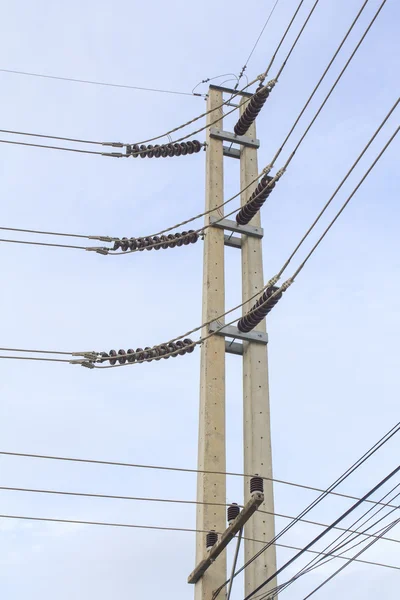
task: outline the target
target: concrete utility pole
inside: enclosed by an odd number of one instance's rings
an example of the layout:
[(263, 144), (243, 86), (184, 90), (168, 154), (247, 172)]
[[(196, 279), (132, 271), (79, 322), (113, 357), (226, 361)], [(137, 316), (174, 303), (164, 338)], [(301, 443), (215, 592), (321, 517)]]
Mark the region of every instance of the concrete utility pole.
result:
[[(243, 341), (243, 405), (244, 473), (253, 475), (256, 473), (264, 477), (272, 478), (272, 460), (267, 347), (253, 341)], [(263, 273), (262, 239), (248, 236), (242, 236), (242, 302), (260, 292), (264, 286)], [(245, 538), (261, 540), (266, 543), (275, 536), (274, 517), (257, 511), (246, 525), (244, 545), (246, 561), (256, 554), (262, 545)], [(276, 547), (272, 546), (245, 570), (245, 595), (253, 590), (276, 570)], [(257, 148), (243, 147), (240, 158), (240, 173), (241, 189), (246, 187), (258, 176)], [(267, 479), (264, 483), (264, 502), (259, 509), (274, 513), (273, 482)], [(257, 182), (248, 187), (241, 195), (241, 206), (245, 205), (257, 185)], [(244, 479), (244, 501), (248, 501), (250, 497), (249, 479)], [(249, 224), (261, 228), (261, 219), (259, 211)], [(250, 127), (246, 135), (256, 139), (256, 127), (254, 122)], [(264, 319), (254, 330), (266, 333), (266, 324)], [(243, 306), (243, 315), (254, 305), (254, 299)], [(272, 581), (268, 589), (275, 587), (277, 581)], [(240, 111), (243, 112), (243, 100)]]
[[(235, 327), (225, 327), (202, 344), (201, 355), (200, 400), (198, 463), (199, 470), (226, 472), (225, 415), (225, 352), (242, 355), (243, 362), (244, 473), (272, 478), (272, 470), (266, 329), (264, 321), (249, 333), (242, 333)], [(224, 322), (216, 318), (225, 311), (224, 282), (224, 258), (225, 246), (240, 249), (242, 257), (242, 297), (244, 301), (263, 289), (262, 232), (259, 212), (248, 225), (240, 226), (235, 221), (223, 218), (223, 210), (213, 210), (223, 202), (223, 156), (240, 159), (241, 187), (247, 186), (258, 175), (257, 158), (258, 142), (253, 124), (244, 137), (223, 130), (222, 110), (218, 109), (207, 116), (207, 124), (214, 122), (221, 114), (221, 120), (207, 130), (206, 175), (206, 211), (212, 210), (205, 218), (205, 224), (215, 224), (206, 231), (204, 247), (203, 296), (203, 322), (212, 322), (201, 331), (203, 336), (218, 329)], [(227, 580), (226, 553), (216, 550), (215, 562), (207, 560), (206, 533), (197, 533), (196, 568), (189, 578), (189, 583), (195, 583), (195, 600), (212, 600), (213, 592)], [(274, 545), (245, 570), (245, 594), (250, 593), (277, 569)], [(198, 473), (197, 498), (199, 502), (226, 504), (226, 476)], [(222, 532), (226, 530), (226, 507), (199, 504), (197, 510), (197, 530)], [(274, 535), (274, 518), (272, 514), (259, 513), (255, 511), (246, 523), (244, 537), (268, 542)], [(234, 90), (211, 85), (209, 91), (207, 110), (214, 108), (222, 103), (224, 93), (232, 94)], [(264, 481), (265, 494), (260, 509), (273, 513), (274, 509), (272, 481)], [(261, 548), (261, 544), (245, 539), (245, 560), (249, 559)], [(251, 504), (250, 478), (244, 478), (244, 504)], [(240, 196), (243, 206), (257, 185), (257, 181)], [(254, 299), (244, 305), (244, 314), (254, 303)], [(224, 230), (240, 234), (232, 237), (224, 234)], [(225, 341), (226, 336), (243, 342)], [(251, 97), (250, 93), (240, 92), (243, 98)], [(198, 566), (207, 563), (207, 570)], [(271, 581), (268, 590), (276, 584)], [(225, 589), (219, 597), (225, 597)], [(230, 145), (223, 145), (224, 139)], [(232, 143), (240, 147), (232, 147)]]
[[(201, 346), (200, 406), (199, 423), (198, 470), (226, 472), (225, 419), (225, 348), (224, 337), (212, 336)], [(224, 272), (224, 230), (210, 227), (204, 241), (203, 298), (202, 322), (207, 322), (214, 319), (225, 311)], [(207, 131), (206, 174), (206, 198), (205, 211), (210, 210), (223, 203), (224, 190), (223, 183), (223, 141), (210, 137), (210, 127)], [(195, 585), (195, 600), (211, 600), (213, 591), (226, 580), (226, 553), (224, 552)], [(199, 502), (226, 503), (226, 476), (198, 473), (197, 498)], [(223, 532), (226, 528), (226, 511), (224, 506), (197, 505), (197, 530)], [(196, 562), (201, 562), (206, 556), (205, 534), (197, 533)], [(210, 90), (207, 105), (207, 111), (223, 103), (222, 91)], [(207, 123), (214, 122), (223, 111), (219, 109), (207, 115)], [(205, 216), (205, 224), (208, 224), (211, 216), (220, 217), (220, 211), (215, 211)], [(202, 331), (203, 337), (209, 333), (206, 326)], [(222, 118), (217, 125), (222, 129)]]

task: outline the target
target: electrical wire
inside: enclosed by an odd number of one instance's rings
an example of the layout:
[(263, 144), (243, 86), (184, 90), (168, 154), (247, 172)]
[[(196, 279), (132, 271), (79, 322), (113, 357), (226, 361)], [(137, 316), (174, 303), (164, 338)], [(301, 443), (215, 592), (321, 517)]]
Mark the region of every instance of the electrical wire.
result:
[[(337, 479), (333, 483), (329, 488), (308, 505), (297, 517), (282, 530), (269, 542), (265, 545), (238, 570), (234, 576), (238, 575), (260, 556), (266, 550), (286, 533), (314, 508), (327, 497), (329, 493), (335, 489), (361, 466), (396, 434), (400, 431), (400, 422), (399, 422), (392, 428)], [(215, 592), (213, 596), (213, 600), (218, 596), (220, 592), (229, 582), (227, 579)], [(365, 496), (357, 502), (361, 502), (367, 500)], [(338, 523), (334, 523), (333, 525), (335, 528)]]
[[(255, 588), (251, 593), (246, 596), (244, 600), (249, 600), (283, 571), (302, 555), (306, 550), (310, 548), (321, 539), (339, 523), (352, 513), (357, 508), (361, 505), (363, 501), (374, 493), (395, 475), (400, 471), (400, 465), (390, 473), (364, 495), (365, 496), (358, 501), (347, 510), (340, 516), (328, 527), (307, 544), (304, 548), (280, 567), (262, 583)], [(260, 551), (260, 554), (267, 549), (265, 548)], [(253, 562), (254, 556), (249, 562)]]
[[(250, 87), (258, 81), (264, 81), (282, 43), (294, 20), (302, 3), (301, 1), (300, 5), (293, 16), (286, 31), (277, 48), (266, 70), (259, 76), (253, 80), (239, 91), (234, 93), (230, 98), (219, 105), (205, 112), (192, 120), (165, 133), (136, 143), (143, 144), (159, 139), (175, 132), (185, 127), (215, 111), (221, 109), (226, 105), (230, 103), (232, 99)], [(301, 30), (279, 70), (279, 75), (281, 74), (285, 66), (308, 22), (319, 0), (316, 0)], [(193, 132), (175, 141), (177, 143), (210, 127), (218, 122), (219, 118), (218, 119), (208, 124), (204, 127)], [(231, 111), (229, 111), (224, 115), (226, 116), (237, 110), (238, 107), (234, 107)], [(251, 98), (243, 100), (245, 102), (249, 102)]]
[[(269, 22), (280, 0), (276, 0), (268, 16), (258, 37), (253, 47), (244, 64), (238, 77), (238, 81), (235, 87), (236, 90), (241, 78), (242, 78), (250, 60)], [(285, 37), (291, 25), (292, 21), (291, 21), (288, 28), (283, 36)], [(304, 0), (300, 0), (300, 7)], [(279, 48), (275, 52), (275, 56), (279, 49)], [(296, 15), (299, 9), (298, 9), (295, 14)], [(280, 41), (282, 42), (284, 38)]]
[[(355, 194), (391, 143), (400, 129), (400, 125), (385, 145), (340, 209), (301, 264), (290, 278), (282, 285), (280, 289), (269, 297), (268, 302), (272, 299), (276, 293), (287, 289), (294, 281), (303, 268), (338, 218)], [(264, 291), (260, 289), (257, 294), (222, 314), (208, 322), (201, 325), (180, 336), (178, 336), (167, 342), (169, 344), (186, 337), (208, 325), (213, 321), (217, 321), (242, 306)], [(186, 347), (193, 347), (204, 342), (219, 331), (225, 327), (236, 322), (237, 318), (234, 318), (230, 323), (221, 325), (215, 330), (202, 337), (197, 341)], [(139, 363), (138, 362), (113, 365), (100, 366), (93, 364), (89, 366), (99, 369), (104, 369), (124, 367), (139, 364), (143, 362), (149, 362), (152, 358), (145, 358)], [(165, 357), (172, 356), (178, 353), (178, 350), (165, 354)], [(268, 283), (263, 289), (267, 289), (276, 278)], [(253, 308), (246, 315), (252, 314), (258, 307)], [(88, 365), (88, 363), (80, 361), (80, 364)], [(120, 355), (120, 358), (129, 356), (127, 355)], [(18, 358), (24, 359), (23, 356)]]
[(204, 96), (198, 93), (197, 94), (193, 93), (178, 91), (143, 87), (111, 83), (80, 79), (34, 73), (0, 68), (0, 72), (2, 72), (27, 76), (43, 78), (71, 82), (88, 84), (102, 86), (120, 88), (144, 91), (189, 96)]
[[(253, 475), (235, 472), (203, 470), (188, 468), (166, 466), (131, 463), (116, 461), (112, 461), (50, 455), (4, 451), (0, 451), (0, 456), (9, 456), (21, 458), (29, 458), (81, 463), (86, 464), (94, 464), (106, 466), (112, 466), (147, 469), (197, 474), (200, 473), (204, 474), (221, 475), (247, 478), (251, 478)], [(262, 476), (263, 480), (299, 488), (352, 500), (359, 500), (359, 497), (319, 488), (280, 479)], [(367, 503), (378, 504), (373, 500), (366, 500)], [(18, 351), (17, 349), (0, 348), (0, 350), (11, 350)], [(36, 350), (29, 350), (29, 352), (43, 352)], [(309, 523), (318, 525), (318, 523), (311, 522)], [(63, 353), (55, 352), (58, 355)], [(280, 515), (287, 518), (285, 515)], [(398, 424), (400, 428), (400, 421)]]
[[(213, 209), (201, 213), (191, 218), (145, 237), (152, 237), (164, 234), (187, 224), (210, 213), (222, 208), (236, 198), (259, 180), (259, 178), (271, 169), (280, 155), (304, 112), (325, 76), (341, 48), (361, 14), (368, 0), (366, 0), (353, 21), (328, 66), (303, 107), (290, 131), (277, 151), (270, 164), (264, 169), (244, 188)], [(381, 10), (386, 2), (386, 0), (383, 1), (345, 65), (336, 79), (312, 120), (301, 137), (294, 150), (290, 155), (281, 171), (285, 171), (302, 143), (321, 112), (327, 101), (333, 92), (358, 50), (372, 26)], [(225, 218), (237, 212), (240, 208), (221, 217)], [(202, 233), (209, 225), (197, 230), (196, 233)], [(117, 254), (112, 256), (130, 255), (130, 251), (124, 254)], [(279, 177), (275, 178), (269, 184), (269, 188)], [(212, 124), (217, 123), (219, 120)]]
[[(276, 593), (281, 593), (301, 577), (314, 570), (341, 556), (367, 540), (363, 539), (352, 546), (348, 545), (359, 537), (372, 534), (365, 533), (368, 531), (399, 508), (398, 506), (394, 506), (391, 511), (382, 517), (376, 522), (363, 531), (355, 531), (350, 529), (365, 518), (370, 512), (375, 511), (364, 523), (360, 523), (359, 528), (365, 525), (376, 516), (400, 495), (400, 491), (388, 502), (377, 508), (377, 506), (370, 508), (362, 515), (356, 519), (353, 523), (331, 542), (320, 552), (320, 556), (316, 556), (299, 571), (285, 583), (281, 584), (270, 590), (262, 597), (274, 597)], [(380, 499), (380, 503), (397, 489), (400, 485), (400, 482)], [(340, 544), (339, 541), (347, 532), (348, 535)], [(371, 536), (379, 538), (378, 531)], [(344, 549), (340, 554), (332, 554)]]
[[(230, 507), (231, 503), (209, 502), (190, 500), (144, 497), (140, 497), (121, 495), (65, 491), (44, 489), (0, 486), (1, 491), (32, 493), (67, 496), (78, 497), (82, 497), (131, 501), (138, 501), (160, 503), (184, 504), (193, 505), (221, 506)], [(291, 520), (295, 517), (274, 512), (257, 509), (260, 514), (270, 514), (277, 517)], [(326, 528), (329, 525), (305, 519), (299, 519), (304, 523)], [(359, 534), (360, 533), (349, 528), (334, 527), (339, 531)], [(400, 543), (400, 540), (393, 538), (382, 538), (387, 541), (396, 543)], [(363, 533), (359, 535), (364, 535), (368, 537), (373, 537), (373, 534)], [(382, 509), (390, 505), (385, 504)], [(241, 509), (244, 505), (238, 504)]]
[[(50, 149), (72, 152), (87, 154), (98, 155), (119, 158), (128, 158), (128, 155), (122, 153), (110, 152), (103, 152), (63, 147), (23, 142), (0, 139), (0, 143), (10, 144), (17, 145)], [(32, 133), (28, 135), (33, 135)]]
[(0, 239), (0, 242), (5, 243), (10, 243), (39, 246), (54, 247), (73, 249), (76, 249), (87, 250), (87, 247), (81, 246), (61, 244), (51, 243), (38, 242), (18, 240), (4, 239)]
[[(25, 520), (40, 522), (63, 523), (86, 525), (91, 525), (112, 527), (129, 528), (148, 530), (156, 530), (178, 532), (201, 533), (209, 533), (205, 530), (188, 528), (175, 527), (155, 526), (108, 522), (100, 521), (94, 521), (66, 519), (39, 517), (34, 517), (22, 515), (16, 515), (0, 514), (0, 518), (6, 519)], [(391, 569), (400, 570), (400, 567), (377, 562), (363, 561), (356, 561), (365, 564), (389, 568)], [(286, 548), (295, 549), (296, 547), (279, 544), (275, 545)], [(250, 538), (243, 537), (243, 539), (257, 542), (260, 540), (253, 540)]]
[[(349, 558), (346, 564), (341, 567), (335, 572), (331, 575), (323, 582), (302, 600), (306, 600), (309, 598), (326, 584), (354, 561), (375, 543), (379, 540), (373, 539), (366, 547), (362, 549), (353, 557)], [(388, 532), (398, 524), (400, 523), (400, 519), (396, 519), (386, 527), (386, 528), (382, 533), (382, 535)]]

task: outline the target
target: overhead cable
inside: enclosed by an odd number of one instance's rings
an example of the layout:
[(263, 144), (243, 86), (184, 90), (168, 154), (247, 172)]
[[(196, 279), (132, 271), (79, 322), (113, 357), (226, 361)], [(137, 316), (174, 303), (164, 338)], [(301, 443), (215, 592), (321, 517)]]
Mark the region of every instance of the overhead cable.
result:
[[(390, 473), (370, 490), (358, 501), (336, 519), (334, 520), (332, 524), (314, 538), (307, 544), (299, 552), (280, 567), (263, 582), (254, 589), (251, 593), (246, 596), (244, 600), (249, 600), (263, 588), (280, 574), (284, 570), (300, 557), (304, 552), (315, 544), (334, 528), (333, 527), (341, 522), (362, 504), (364, 500), (368, 498), (373, 494), (400, 471), (400, 465)], [(262, 549), (258, 555), (262, 553), (268, 546)], [(255, 561), (254, 557), (251, 561)]]
[[(78, 520), (42, 517), (35, 517), (23, 515), (16, 515), (0, 514), (0, 518), (5, 519), (24, 520), (40, 522), (63, 523), (100, 526), (124, 528), (129, 528), (147, 530), (157, 530), (175, 532), (204, 533), (209, 533), (205, 530), (177, 527), (155, 526), (130, 524), (99, 521)], [(391, 569), (400, 570), (400, 567), (371, 561), (365, 561), (363, 560), (358, 562), (365, 564), (389, 568)], [(275, 544), (278, 546), (285, 547), (284, 548), (297, 549), (296, 547), (279, 544)], [(259, 540), (244, 537), (243, 539), (258, 542)]]
[[(55, 495), (77, 497), (107, 499), (129, 501), (134, 501), (156, 503), (179, 504), (197, 505), (218, 506), (223, 506), (230, 507), (231, 503), (208, 502), (193, 500), (188, 500), (164, 498), (141, 497), (121, 495), (82, 492), (48, 489), (44, 489), (4, 486), (0, 486), (0, 490), (5, 491), (14, 492), (33, 493)], [(367, 537), (374, 537), (375, 534), (363, 533), (347, 528), (335, 527), (336, 530), (353, 533)], [(260, 514), (272, 514), (277, 517), (292, 520), (294, 516), (284, 515), (279, 513), (257, 509)], [(322, 523), (305, 519), (300, 519), (301, 522), (315, 526), (323, 527), (327, 527), (327, 524)], [(400, 543), (400, 539), (390, 538), (382, 538), (387, 541), (395, 543)], [(237, 504), (238, 508), (243, 508), (243, 505)], [(389, 506), (389, 504), (385, 504), (382, 508)]]
[[(400, 421), (393, 427), (337, 479), (319, 496), (313, 501), (290, 523), (252, 557), (236, 572), (234, 576), (238, 575), (260, 556), (266, 550), (286, 533), (294, 526), (307, 514), (312, 510), (326, 498), (330, 492), (334, 490), (350, 476), (395, 435), (400, 431)], [(213, 596), (213, 600), (218, 596), (220, 591), (230, 582), (227, 579), (215, 592)], [(361, 503), (365, 501), (369, 498), (365, 496), (357, 502)], [(336, 527), (339, 523), (334, 523), (332, 527)]]
[(81, 83), (93, 85), (111, 87), (153, 92), (170, 94), (202, 97), (203, 94), (161, 89), (135, 86), (123, 84), (119, 84), (104, 82), (89, 80), (72, 78), (57, 76), (36, 73), (14, 70), (1, 68), (0, 72), (2, 72), (27, 76), (43, 78), (70, 82)]
[[(151, 470), (157, 470), (197, 474), (200, 473), (205, 474), (222, 475), (246, 478), (252, 477), (252, 475), (235, 472), (204, 470), (189, 468), (143, 464), (91, 459), (50, 455), (4, 451), (0, 451), (0, 456), (8, 456), (20, 458), (29, 458), (67, 462), (73, 462), (85, 464), (91, 464), (107, 466), (115, 466), (129, 468), (137, 468)], [(263, 476), (263, 480), (304, 489), (315, 492), (321, 493), (352, 500), (359, 500), (360, 498), (356, 496), (337, 492), (332, 490), (319, 488), (293, 482), (276, 478), (272, 478)], [(366, 501), (373, 504), (380, 504), (371, 499)], [(17, 351), (17, 349), (4, 348), (0, 350), (12, 350)], [(37, 350), (31, 350), (28, 352), (42, 352)], [(54, 352), (57, 354), (63, 354), (59, 352)], [(400, 425), (400, 421), (396, 427)]]
[[(358, 557), (360, 556), (375, 543), (376, 543), (377, 539), (373, 539), (366, 547), (362, 549), (353, 557), (349, 558), (345, 564), (332, 574), (316, 588), (312, 592), (305, 596), (303, 600), (307, 600), (309, 598), (317, 591), (332, 579), (336, 576), (345, 568), (351, 564), (352, 562), (357, 561)], [(381, 535), (384, 535), (400, 523), (400, 519), (396, 519), (391, 523), (383, 530)]]

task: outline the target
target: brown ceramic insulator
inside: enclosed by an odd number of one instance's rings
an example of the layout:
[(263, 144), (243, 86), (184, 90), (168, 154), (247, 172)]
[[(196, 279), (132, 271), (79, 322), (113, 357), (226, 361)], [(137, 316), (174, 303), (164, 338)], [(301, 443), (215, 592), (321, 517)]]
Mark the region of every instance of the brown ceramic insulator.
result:
[(263, 493), (264, 487), (263, 482), (263, 478), (256, 475), (256, 476), (252, 477), (250, 481), (250, 492), (251, 494), (256, 493), (258, 492)]
[(247, 225), (250, 221), (260, 209), (272, 191), (275, 186), (275, 182), (271, 183), (273, 178), (269, 176), (264, 176), (259, 183), (247, 202), (236, 215), (236, 220), (239, 225)]
[(123, 237), (121, 241), (121, 249), (124, 253), (125, 252), (129, 249), (129, 242), (128, 238), (124, 237)]
[(127, 359), (128, 363), (132, 363), (135, 362), (136, 358), (136, 355), (134, 350), (130, 348), (130, 349), (127, 350), (127, 354), (129, 355)]
[(269, 96), (270, 90), (266, 85), (256, 92), (248, 103), (242, 115), (241, 115), (234, 128), (234, 133), (239, 136), (245, 135), (248, 130), (250, 126), (255, 120)]
[(237, 324), (239, 331), (247, 333), (256, 327), (257, 324), (261, 322), (277, 303), (282, 296), (282, 292), (279, 293), (271, 299), (270, 298), (273, 294), (279, 290), (279, 288), (275, 286), (268, 287), (249, 312), (240, 319)]
[[(113, 357), (117, 356), (117, 352), (114, 350), (110, 350), (109, 352), (109, 356), (112, 357)], [(118, 360), (113, 358), (109, 360), (111, 365), (115, 365), (117, 361)]]
[(194, 346), (191, 346), (191, 344), (193, 344), (192, 340), (188, 338), (185, 338), (183, 341), (183, 342), (186, 347), (186, 352), (191, 353), (194, 351)]

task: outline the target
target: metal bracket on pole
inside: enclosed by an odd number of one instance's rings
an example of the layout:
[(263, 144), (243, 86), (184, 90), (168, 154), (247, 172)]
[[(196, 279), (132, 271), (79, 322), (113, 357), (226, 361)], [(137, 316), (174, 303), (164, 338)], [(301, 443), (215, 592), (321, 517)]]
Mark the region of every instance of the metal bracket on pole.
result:
[(262, 503), (264, 500), (264, 494), (259, 492), (255, 492), (236, 518), (222, 535), (220, 541), (215, 544), (210, 550), (207, 557), (200, 562), (188, 578), (188, 583), (194, 584), (201, 578), (210, 566), (220, 554), (221, 554), (228, 544), (242, 528)]
[(228, 342), (226, 339), (225, 344), (225, 352), (230, 354), (243, 355), (243, 345), (242, 343), (234, 342), (235, 341)]
[(251, 331), (247, 333), (241, 332), (237, 327), (231, 326), (223, 326), (221, 329), (221, 324), (215, 321), (210, 323), (208, 329), (209, 333), (214, 333), (221, 336), (235, 338), (246, 341), (257, 342), (266, 345), (268, 342), (268, 337), (267, 333), (259, 331)]
[(230, 147), (224, 145), (223, 148), (223, 155), (229, 157), (240, 159), (240, 149), (238, 149)]
[(224, 245), (227, 246), (239, 249), (242, 247), (242, 239), (238, 237), (230, 235), (231, 236), (225, 235), (224, 236)]
[(236, 90), (232, 88), (211, 84), (209, 87), (213, 90), (216, 90), (233, 95), (250, 98), (254, 95), (254, 92), (245, 92), (247, 91)]
[(262, 227), (258, 227), (251, 225), (238, 225), (236, 221), (228, 219), (221, 219), (215, 216), (210, 215), (210, 223), (215, 227), (226, 230), (258, 238), (262, 238), (264, 234), (264, 231)]
[(252, 138), (245, 136), (238, 136), (233, 133), (229, 132), (213, 127), (211, 127), (210, 132), (210, 137), (216, 139), (238, 144), (248, 147), (258, 149), (260, 146), (260, 142), (258, 139)]

